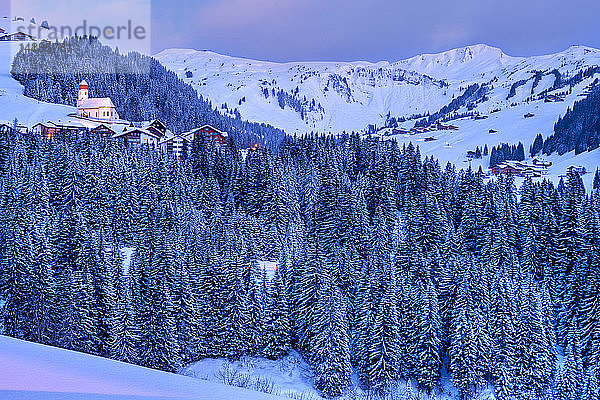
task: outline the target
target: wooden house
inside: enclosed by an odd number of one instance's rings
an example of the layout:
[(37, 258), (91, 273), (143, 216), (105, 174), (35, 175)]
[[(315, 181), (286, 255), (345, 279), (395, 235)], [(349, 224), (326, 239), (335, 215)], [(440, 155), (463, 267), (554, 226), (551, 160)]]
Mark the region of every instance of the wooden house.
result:
[(460, 129), (456, 126), (452, 125), (444, 125), (440, 123), (437, 123), (436, 127), (434, 127), (438, 130), (456, 130)]
[(175, 157), (179, 158), (188, 154), (191, 146), (191, 142), (188, 137), (185, 137), (181, 135), (177, 135), (167, 138), (163, 138), (159, 143), (161, 150), (168, 154), (174, 155)]
[(533, 163), (535, 166), (547, 168), (551, 166), (552, 166), (552, 162), (537, 158), (533, 158)]
[(86, 130), (85, 126), (73, 123), (66, 123), (49, 121), (45, 123), (38, 123), (32, 127), (32, 132), (40, 135), (50, 139), (57, 134), (74, 133), (81, 132)]
[(416, 134), (420, 134), (425, 133), (430, 131), (431, 130), (427, 127), (415, 127), (411, 129), (409, 133), (412, 135)]
[(560, 102), (564, 101), (563, 97), (562, 97), (558, 95), (549, 95), (545, 96), (544, 100), (546, 103), (553, 102)]
[(0, 124), (0, 133), (4, 134), (9, 132), (13, 132), (14, 130), (12, 126), (2, 123), (4, 124)]
[(536, 168), (528, 167), (522, 171), (522, 176), (535, 178), (540, 177), (542, 176), (542, 172)]
[(149, 122), (144, 128), (155, 135), (162, 139), (163, 138), (168, 135), (167, 134), (168, 130), (166, 125), (160, 121), (158, 120), (154, 120), (150, 122)]
[(574, 165), (567, 167), (567, 171), (571, 173), (576, 173), (579, 175), (585, 175), (587, 172), (585, 167), (583, 166), (572, 166)]
[(103, 124), (101, 124), (96, 127), (91, 129), (90, 132), (99, 136), (103, 138), (112, 138), (117, 132), (107, 125)]
[(194, 139), (201, 140), (207, 138), (211, 139), (218, 145), (223, 145), (227, 143), (228, 137), (228, 133), (217, 129), (210, 125), (204, 125), (204, 126), (182, 134), (181, 135), (188, 139), (191, 143)]
[(501, 163), (492, 167), (491, 170), (494, 175), (505, 175), (522, 176), (523, 172), (523, 169), (519, 168), (518, 166), (506, 163)]
[(139, 146), (146, 145), (151, 148), (158, 148), (161, 137), (153, 131), (146, 129), (134, 127), (130, 126), (131, 127), (124, 127), (122, 131), (117, 133), (112, 136), (112, 138), (117, 139), (123, 140), (126, 145)]
[(37, 40), (34, 37), (23, 32), (15, 32), (17, 33), (7, 34), (0, 36), (0, 41), (33, 41)]
[(48, 123), (38, 123), (32, 127), (32, 131), (35, 133), (45, 137), (49, 139), (53, 137), (52, 136), (56, 134), (57, 132), (56, 128), (52, 125)]

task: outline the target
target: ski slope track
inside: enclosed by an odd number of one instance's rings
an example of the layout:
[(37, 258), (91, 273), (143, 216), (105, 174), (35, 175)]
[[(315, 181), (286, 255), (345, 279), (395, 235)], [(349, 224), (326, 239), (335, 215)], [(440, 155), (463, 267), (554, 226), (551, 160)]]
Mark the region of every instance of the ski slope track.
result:
[(0, 400), (56, 400), (60, 399), (73, 400), (184, 400), (188, 399), (201, 400), (231, 400), (236, 399), (259, 400), (274, 400), (282, 398), (226, 385), (159, 371), (76, 352), (0, 336)]

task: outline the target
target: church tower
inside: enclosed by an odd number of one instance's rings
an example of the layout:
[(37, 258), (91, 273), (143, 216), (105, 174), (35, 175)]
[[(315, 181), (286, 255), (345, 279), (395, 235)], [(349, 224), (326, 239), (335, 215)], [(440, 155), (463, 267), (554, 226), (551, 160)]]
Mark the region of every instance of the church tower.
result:
[(79, 84), (79, 91), (78, 96), (77, 107), (80, 107), (88, 98), (88, 90), (89, 86), (87, 82), (84, 80)]

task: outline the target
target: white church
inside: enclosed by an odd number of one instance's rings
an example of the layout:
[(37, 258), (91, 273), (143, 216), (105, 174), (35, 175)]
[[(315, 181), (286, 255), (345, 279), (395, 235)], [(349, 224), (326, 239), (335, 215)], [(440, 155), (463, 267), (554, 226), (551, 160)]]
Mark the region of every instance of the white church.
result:
[(115, 106), (110, 98), (89, 98), (89, 91), (88, 93), (89, 85), (84, 79), (79, 85), (79, 91), (77, 103), (77, 115), (80, 117), (110, 121), (119, 119)]

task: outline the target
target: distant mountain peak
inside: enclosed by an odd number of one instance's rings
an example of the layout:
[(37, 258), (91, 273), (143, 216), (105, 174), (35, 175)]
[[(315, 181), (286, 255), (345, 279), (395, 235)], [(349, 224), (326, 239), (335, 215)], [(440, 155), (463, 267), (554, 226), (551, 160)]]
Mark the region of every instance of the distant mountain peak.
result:
[(457, 48), (433, 54), (424, 54), (408, 59), (409, 60), (420, 57), (421, 58), (426, 58), (449, 59), (458, 62), (467, 62), (479, 58), (498, 58), (509, 57), (499, 48), (483, 44), (477, 44)]
[(478, 44), (457, 48), (439, 53), (418, 55), (399, 62), (395, 64), (405, 69), (436, 77), (445, 76), (449, 74), (455, 74), (463, 72), (467, 75), (471, 73), (480, 73), (501, 68), (508, 63), (518, 59), (504, 53), (501, 49), (484, 44)]

